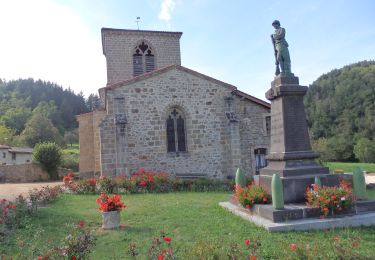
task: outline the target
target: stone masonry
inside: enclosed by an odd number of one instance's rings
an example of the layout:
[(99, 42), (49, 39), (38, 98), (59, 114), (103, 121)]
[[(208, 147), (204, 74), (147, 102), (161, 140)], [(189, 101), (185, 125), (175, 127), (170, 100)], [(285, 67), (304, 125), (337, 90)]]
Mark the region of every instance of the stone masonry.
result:
[[(107, 59), (107, 68), (108, 82), (107, 86), (99, 90), (102, 106), (101, 110), (78, 116), (81, 154), (80, 161), (80, 173), (99, 173), (113, 176), (132, 173), (141, 167), (155, 171), (163, 171), (181, 176), (197, 175), (215, 178), (229, 178), (233, 176), (237, 167), (241, 167), (247, 174), (253, 174), (255, 170), (255, 159), (254, 150), (260, 148), (268, 149), (270, 137), (265, 128), (265, 117), (270, 115), (270, 104), (240, 91), (236, 87), (184, 67), (180, 65), (179, 40), (181, 33), (177, 33), (103, 29), (102, 34), (104, 53)], [(185, 122), (186, 144), (187, 152), (167, 152), (166, 120), (174, 107), (183, 113)], [(141, 41), (145, 41), (152, 46), (156, 54), (156, 70), (136, 77), (132, 77), (132, 50)]]
[(181, 32), (168, 32), (150, 31), (130, 30), (118, 29), (102, 28), (102, 35), (103, 53), (106, 57), (107, 63), (107, 85), (116, 83), (133, 78), (133, 69), (132, 56), (135, 46), (143, 41), (151, 45), (152, 48), (156, 55), (156, 69), (162, 68), (173, 64), (177, 64), (181, 65), (180, 48), (179, 40), (182, 34)]

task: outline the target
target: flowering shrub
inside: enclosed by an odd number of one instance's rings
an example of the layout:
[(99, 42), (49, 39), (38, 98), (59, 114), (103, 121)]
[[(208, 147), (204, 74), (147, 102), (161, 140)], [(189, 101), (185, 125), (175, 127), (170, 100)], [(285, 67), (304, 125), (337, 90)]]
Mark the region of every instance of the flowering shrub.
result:
[(303, 245), (294, 243), (292, 243), (289, 245), (290, 253), (290, 259), (317, 259), (316, 256), (317, 256), (316, 247), (313, 251), (311, 248), (310, 244)]
[(164, 172), (154, 172), (140, 168), (137, 172), (130, 176), (121, 175), (112, 179), (104, 176), (99, 179), (92, 179), (76, 181), (70, 176), (65, 176), (63, 180), (65, 184), (64, 187), (66, 191), (79, 194), (99, 192), (100, 193), (124, 193), (128, 194), (133, 193), (144, 193), (151, 192), (155, 193), (164, 192), (191, 191), (201, 192), (212, 191), (231, 191), (233, 186), (233, 182), (229, 181), (205, 179), (204, 178), (192, 180), (184, 180)]
[(107, 212), (110, 211), (120, 211), (124, 208), (126, 208), (126, 205), (122, 202), (119, 200), (123, 197), (116, 194), (115, 193), (112, 197), (106, 194), (100, 194), (99, 198), (96, 200), (96, 204), (97, 203), (100, 205), (98, 209), (101, 211)]
[(175, 255), (174, 254), (171, 243), (172, 242), (172, 238), (171, 237), (167, 237), (164, 235), (160, 236), (162, 237), (157, 237), (153, 238), (151, 245), (148, 251), (148, 259), (167, 260), (177, 259)]
[(96, 242), (96, 238), (91, 234), (91, 232), (85, 229), (85, 224), (80, 221), (72, 230), (66, 237), (64, 241), (62, 246), (58, 248), (59, 254), (61, 256), (66, 256), (70, 259), (86, 259), (85, 256), (90, 253), (94, 246)]
[(252, 183), (245, 188), (243, 188), (237, 185), (235, 189), (235, 198), (242, 206), (246, 208), (250, 208), (255, 204), (267, 204), (271, 202), (271, 196), (267, 190), (261, 185), (256, 185)]
[(4, 234), (5, 230), (9, 224), (10, 225), (13, 219), (15, 214), (16, 204), (15, 204), (12, 202), (5, 199), (1, 199), (0, 202), (0, 240), (1, 242), (1, 238)]
[(70, 184), (73, 179), (75, 178), (75, 174), (73, 172), (69, 172), (66, 176), (63, 177), (63, 181), (65, 185), (66, 185)]
[(306, 197), (307, 201), (306, 204), (311, 207), (320, 208), (322, 215), (321, 217), (326, 217), (329, 213), (333, 214), (335, 212), (339, 212), (352, 206), (354, 199), (353, 192), (352, 194), (352, 189), (348, 183), (348, 182), (341, 180), (339, 187), (320, 187), (317, 185), (312, 184), (306, 191)]
[(259, 240), (252, 240), (246, 239), (245, 241), (245, 245), (247, 249), (249, 252), (248, 254), (249, 260), (255, 260), (257, 259), (256, 255), (257, 249), (261, 246), (261, 242), (260, 244)]
[(115, 184), (114, 184), (113, 180), (105, 176), (101, 176), (97, 182), (96, 181), (98, 191), (102, 193), (113, 193)]
[(60, 186), (48, 187), (50, 186), (45, 186), (38, 189), (35, 188), (30, 191), (29, 191), (27, 199), (29, 202), (30, 207), (29, 208), (29, 212), (32, 213), (36, 212), (38, 206), (42, 205), (46, 205), (46, 204), (51, 202), (56, 199), (60, 192), (61, 192), (61, 188)]

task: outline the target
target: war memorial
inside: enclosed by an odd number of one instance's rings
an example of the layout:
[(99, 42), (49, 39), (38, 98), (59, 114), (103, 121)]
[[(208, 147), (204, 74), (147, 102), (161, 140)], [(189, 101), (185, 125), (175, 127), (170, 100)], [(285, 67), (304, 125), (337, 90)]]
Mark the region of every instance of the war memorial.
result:
[(365, 184), (362, 170), (357, 169), (353, 174), (330, 174), (328, 168), (320, 165), (315, 161), (320, 155), (311, 149), (307, 123), (304, 107), (303, 98), (307, 91), (308, 87), (299, 85), (299, 78), (291, 72), (291, 65), (287, 41), (285, 39), (285, 29), (281, 27), (279, 21), (275, 20), (272, 24), (276, 31), (271, 36), (274, 48), (276, 69), (274, 78), (271, 84), (271, 88), (264, 94), (271, 103), (271, 134), (270, 151), (267, 157), (268, 165), (260, 170), (260, 175), (254, 177), (255, 185), (263, 185), (272, 195), (273, 205), (255, 205), (249, 209), (244, 208), (233, 199), (228, 202), (221, 202), (221, 206), (238, 215), (270, 231), (308, 230), (313, 229), (326, 229), (340, 227), (368, 225), (375, 225), (375, 201), (367, 200), (364, 195), (358, 196), (352, 207), (337, 214), (332, 214), (326, 218), (321, 218), (320, 209), (306, 206), (306, 191), (312, 184), (324, 186), (338, 186), (340, 180), (345, 179), (354, 182), (354, 194), (365, 194)]

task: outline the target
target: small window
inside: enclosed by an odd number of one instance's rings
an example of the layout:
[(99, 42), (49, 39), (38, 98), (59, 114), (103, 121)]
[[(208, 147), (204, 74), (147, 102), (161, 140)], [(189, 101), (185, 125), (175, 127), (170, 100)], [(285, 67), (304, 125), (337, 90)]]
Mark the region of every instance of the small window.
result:
[(271, 116), (266, 116), (265, 119), (265, 126), (267, 135), (271, 135)]
[(186, 143), (186, 139), (185, 120), (183, 115), (180, 111), (175, 108), (169, 115), (166, 121), (167, 146), (167, 151), (170, 152), (186, 152), (187, 150)]
[(12, 153), (12, 160), (16, 160), (16, 153)]
[(255, 166), (256, 174), (259, 174), (259, 170), (267, 166), (266, 153), (267, 155), (267, 149), (263, 148), (259, 148), (254, 150), (255, 160)]
[(6, 154), (7, 153), (3, 152), (3, 158), (6, 158)]

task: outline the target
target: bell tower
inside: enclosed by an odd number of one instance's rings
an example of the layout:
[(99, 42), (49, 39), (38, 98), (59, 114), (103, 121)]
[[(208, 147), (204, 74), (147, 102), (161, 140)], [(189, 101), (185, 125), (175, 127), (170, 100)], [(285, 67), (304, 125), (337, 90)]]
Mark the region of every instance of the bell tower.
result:
[(101, 32), (102, 36), (102, 41), (103, 53), (106, 57), (107, 71), (107, 85), (109, 85), (130, 79), (155, 70), (172, 65), (181, 65), (180, 42), (181, 32), (148, 31), (142, 30), (114, 29), (110, 28), (102, 28)]

